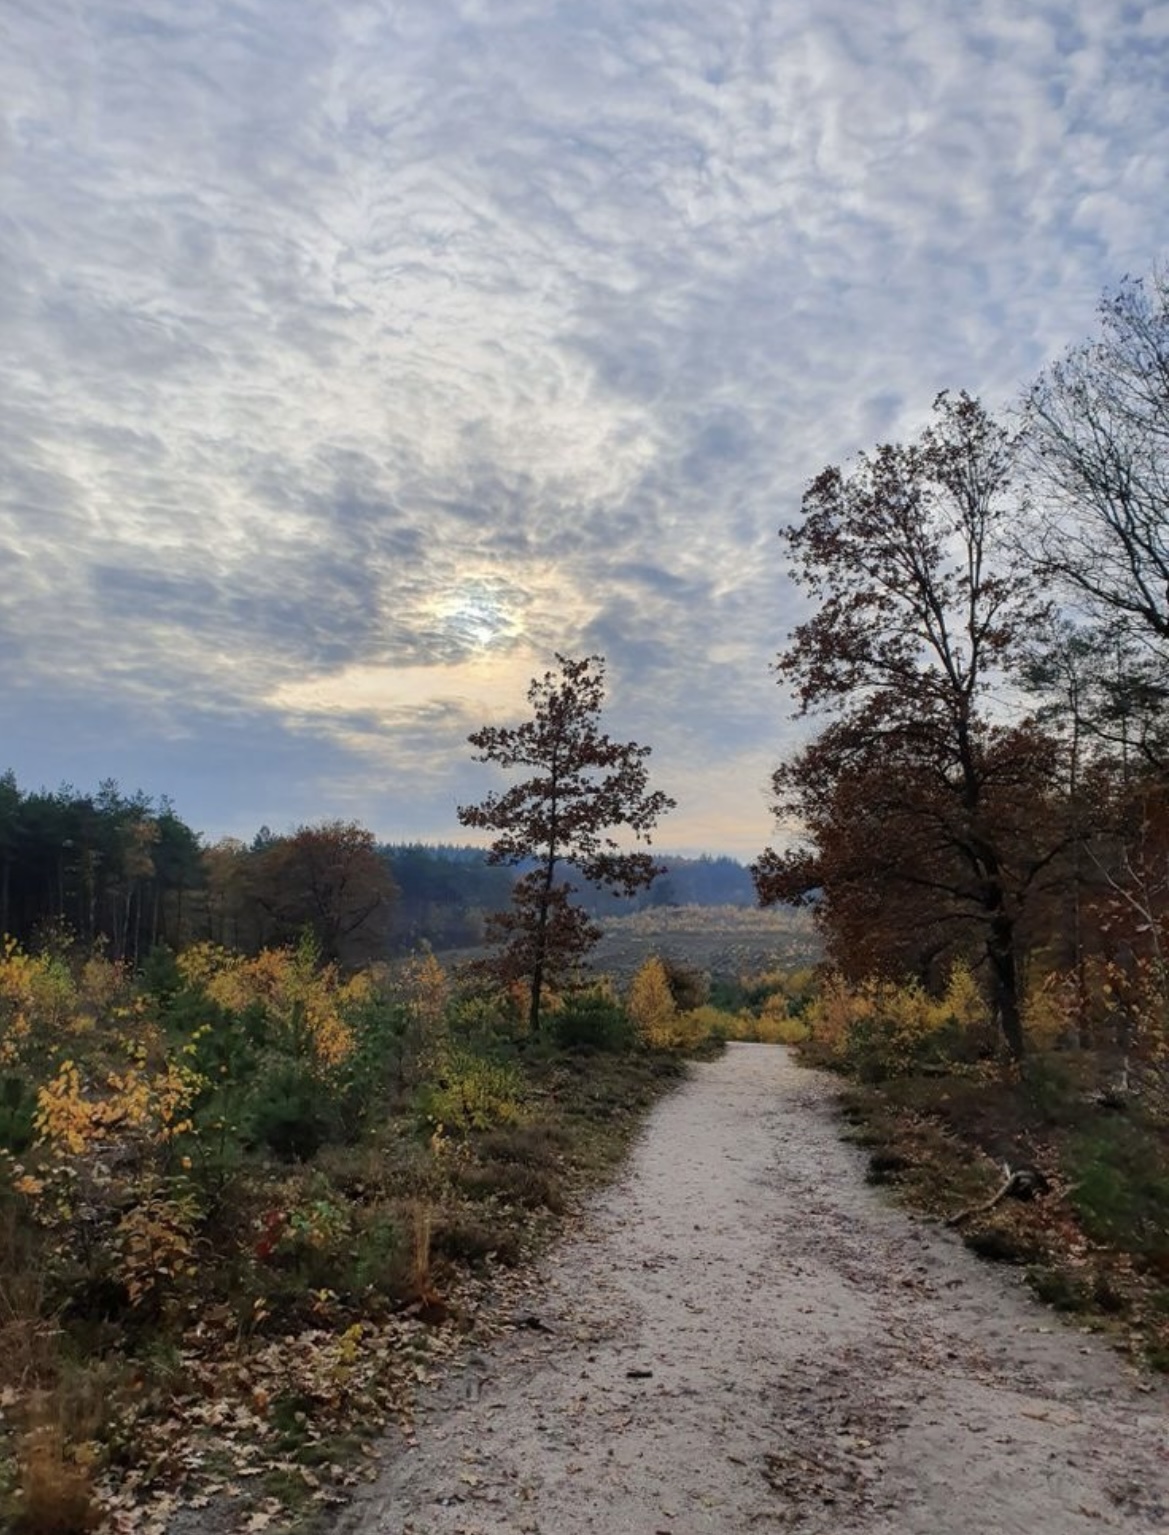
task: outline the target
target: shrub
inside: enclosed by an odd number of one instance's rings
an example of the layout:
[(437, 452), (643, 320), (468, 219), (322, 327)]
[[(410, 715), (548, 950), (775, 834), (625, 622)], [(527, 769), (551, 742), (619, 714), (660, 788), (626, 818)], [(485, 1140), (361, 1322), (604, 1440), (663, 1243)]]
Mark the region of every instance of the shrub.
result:
[(1023, 1233), (1013, 1226), (992, 1225), (968, 1231), (962, 1238), (966, 1247), (987, 1261), (1000, 1262), (1008, 1264), (1035, 1264), (1040, 1262), (1044, 1255), (1041, 1247), (1032, 1237)]
[(29, 954), (12, 938), (0, 939), (0, 1002), (9, 1023), (21, 1015), (36, 1019), (50, 1029), (61, 1027), (71, 1015), (79, 1000), (76, 988), (64, 959), (51, 953)]
[(374, 1291), (391, 1296), (401, 1294), (410, 1269), (410, 1251), (408, 1239), (400, 1223), (382, 1211), (374, 1210), (359, 1219), (355, 1236), (351, 1269), (352, 1287), (358, 1291)]
[(489, 1132), (476, 1139), (476, 1149), (485, 1160), (525, 1164), (547, 1162), (553, 1159), (571, 1144), (571, 1133), (562, 1126), (551, 1122), (531, 1125), (518, 1125)]
[(755, 1022), (753, 1030), (748, 1034), (741, 1036), (765, 1043), (777, 1043), (792, 1046), (805, 1043), (810, 1037), (810, 1027), (802, 1017), (765, 1012)]
[(18, 1482), (5, 1511), (9, 1521), (5, 1526), (16, 1535), (82, 1535), (96, 1528), (101, 1518), (95, 1499), (91, 1472), (68, 1453), (62, 1433), (55, 1425), (45, 1425), (34, 1429), (25, 1435), (18, 1449)]
[(1075, 990), (1074, 977), (1050, 972), (1028, 986), (1022, 1005), (1024, 1032), (1029, 1049), (1033, 1051), (1048, 1051), (1072, 1042), (1075, 1032), (1073, 1025)]
[(521, 1076), (513, 1066), (460, 1049), (448, 1049), (438, 1082), (423, 1089), (421, 1100), (424, 1117), (437, 1133), (465, 1138), (473, 1132), (487, 1130), (518, 1122), (522, 1113), (523, 1086)]
[(875, 978), (851, 987), (838, 976), (829, 978), (805, 1014), (814, 1046), (826, 1057), (868, 1083), (910, 1075), (933, 1063), (943, 1063), (958, 1058), (975, 1058), (985, 1050), (990, 1028), (987, 1010), (968, 968), (960, 963), (953, 968), (944, 995), (934, 999), (916, 981), (899, 985)]
[(504, 1000), (496, 993), (468, 991), (455, 998), (448, 1007), (448, 1023), (451, 1035), (471, 1048), (490, 1048), (494, 1043), (515, 1038), (527, 1029), (517, 1031), (515, 1019), (504, 1005)]
[(1157, 1262), (1169, 1256), (1169, 1155), (1164, 1140), (1134, 1120), (1118, 1117), (1100, 1120), (1074, 1138), (1069, 1153), (1069, 1171), (1074, 1181), (1073, 1200), (1088, 1236)]
[(446, 1213), (435, 1222), (431, 1233), (430, 1244), (433, 1252), (456, 1262), (473, 1265), (493, 1257), (506, 1266), (513, 1266), (520, 1261), (522, 1251), (518, 1237), (511, 1231), (459, 1213)]
[(758, 1016), (745, 1009), (736, 1013), (710, 1007), (698, 1010), (698, 1015), (707, 1025), (712, 1033), (723, 1038), (743, 1042), (797, 1044), (805, 1041), (809, 1034), (808, 1025), (801, 1019), (788, 1016), (785, 1003), (782, 998), (775, 998), (768, 1001)]
[(669, 956), (663, 956), (662, 962), (668, 985), (676, 1007), (681, 1012), (693, 1011), (706, 1005), (711, 998), (711, 983), (709, 975), (705, 972)]
[(617, 1052), (630, 1048), (634, 1041), (633, 1025), (627, 1013), (616, 1000), (595, 989), (570, 996), (559, 1011), (551, 1016), (554, 1042), (562, 1049), (573, 1051)]
[(684, 1049), (695, 1049), (706, 1043), (723, 1043), (730, 1038), (741, 1039), (742, 1019), (708, 1003), (678, 1015), (673, 1026), (673, 1041), (675, 1046)]
[(456, 1177), (457, 1186), (471, 1199), (487, 1200), (496, 1199), (531, 1210), (546, 1209), (554, 1213), (562, 1213), (565, 1208), (564, 1191), (558, 1179), (552, 1174), (537, 1168), (506, 1162), (467, 1167), (458, 1171)]
[(332, 1101), (320, 1080), (306, 1064), (289, 1058), (276, 1057), (257, 1080), (245, 1118), (246, 1132), (252, 1143), (263, 1145), (284, 1161), (307, 1160), (336, 1132)]
[(393, 1094), (402, 1094), (408, 1084), (417, 1083), (418, 1053), (411, 1012), (406, 1004), (378, 991), (363, 1001), (351, 1015), (355, 1045), (344, 1065), (344, 1081), (349, 1110), (356, 1119), (363, 1120), (373, 1114), (384, 1113)]
[(35, 1135), (36, 1093), (29, 1081), (20, 1075), (10, 1074), (0, 1078), (0, 1149), (19, 1155), (31, 1145)]
[(159, 1188), (147, 1190), (137, 1203), (122, 1216), (117, 1229), (117, 1239), (120, 1250), (119, 1279), (125, 1286), (131, 1305), (156, 1304), (164, 1291), (172, 1291), (197, 1274), (195, 1247), (199, 1211), (191, 1193)]
[(640, 1040), (652, 1048), (670, 1048), (675, 1042), (677, 1009), (663, 962), (658, 956), (652, 955), (646, 959), (632, 978), (628, 998), (628, 1012)]
[(818, 989), (815, 970), (807, 966), (789, 970), (774, 970), (743, 977), (736, 990), (736, 1002), (758, 1008), (763, 1012), (778, 1011), (798, 1017), (810, 1006), (818, 993)]
[(1020, 1094), (1029, 1111), (1046, 1126), (1055, 1127), (1073, 1126), (1083, 1121), (1088, 1113), (1082, 1085), (1075, 1077), (1069, 1060), (1048, 1055), (1033, 1055), (1025, 1060), (1020, 1077)]
[(325, 1067), (335, 1066), (347, 1057), (355, 1045), (349, 1014), (368, 997), (371, 983), (363, 975), (344, 982), (335, 966), (321, 966), (313, 942), (306, 940), (295, 948), (265, 949), (252, 958), (204, 943), (184, 951), (176, 960), (187, 990), (198, 990), (229, 1013), (238, 1014), (257, 1007), (263, 1015), (265, 1041), (293, 1057), (310, 1058)]
[(164, 944), (156, 944), (150, 950), (142, 967), (141, 976), (142, 988), (165, 1007), (170, 1004), (183, 988), (183, 976), (174, 952)]

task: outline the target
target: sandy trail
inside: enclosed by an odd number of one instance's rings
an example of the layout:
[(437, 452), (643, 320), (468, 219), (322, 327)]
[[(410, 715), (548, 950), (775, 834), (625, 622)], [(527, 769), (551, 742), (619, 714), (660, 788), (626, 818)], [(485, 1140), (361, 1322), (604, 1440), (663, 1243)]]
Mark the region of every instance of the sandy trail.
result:
[(655, 1109), (623, 1179), (597, 1200), (581, 1232), (549, 1257), (538, 1313), (554, 1332), (511, 1332), (472, 1368), (422, 1399), (416, 1447), (401, 1453), (341, 1523), (345, 1535), (666, 1535), (793, 1529), (837, 1535), (1070, 1535), (1169, 1528), (1169, 1471), (1165, 1392), (1143, 1388), (1102, 1343), (1056, 1322), (1010, 1275), (980, 1264), (952, 1236), (890, 1208), (863, 1182), (864, 1159), (840, 1140), (831, 1112), (831, 1083), (792, 1064), (781, 1047), (738, 1045)]

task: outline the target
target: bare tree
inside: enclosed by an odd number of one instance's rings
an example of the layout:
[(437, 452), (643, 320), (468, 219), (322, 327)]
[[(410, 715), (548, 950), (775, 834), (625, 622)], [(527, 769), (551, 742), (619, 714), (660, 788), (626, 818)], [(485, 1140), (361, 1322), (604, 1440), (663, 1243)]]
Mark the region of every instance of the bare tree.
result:
[(1148, 280), (1126, 279), (1100, 303), (1100, 336), (1072, 349), (1043, 373), (1030, 392), (1026, 406), (1028, 451), (1035, 501), (1030, 543), (1041, 570), (1061, 583), (1075, 601), (1093, 617), (1160, 651), (1169, 639), (1169, 271), (1161, 269)]

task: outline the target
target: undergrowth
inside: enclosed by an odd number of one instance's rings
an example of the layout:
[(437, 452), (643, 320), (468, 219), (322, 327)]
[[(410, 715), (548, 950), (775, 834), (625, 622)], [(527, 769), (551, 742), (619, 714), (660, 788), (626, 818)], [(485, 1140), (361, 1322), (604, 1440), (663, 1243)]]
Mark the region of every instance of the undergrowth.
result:
[(154, 955), (141, 978), (90, 954), (69, 963), (6, 946), (0, 953), (0, 1527), (56, 1535), (137, 1528), (144, 1502), (189, 1495), (205, 1481), (295, 1492), (307, 1508), (327, 1508), (358, 1474), (342, 1451), (406, 1415), (412, 1389), (432, 1359), (451, 1349), (495, 1277), (539, 1249), (587, 1186), (613, 1168), (646, 1110), (683, 1072), (682, 1054), (705, 1043), (710, 1023), (678, 1011), (667, 1034), (655, 1037), (611, 989), (562, 998), (539, 1039), (528, 1038), (507, 999), (461, 990), (428, 953), (388, 969), (343, 976), (305, 944), (249, 958), (203, 945), (177, 957)]

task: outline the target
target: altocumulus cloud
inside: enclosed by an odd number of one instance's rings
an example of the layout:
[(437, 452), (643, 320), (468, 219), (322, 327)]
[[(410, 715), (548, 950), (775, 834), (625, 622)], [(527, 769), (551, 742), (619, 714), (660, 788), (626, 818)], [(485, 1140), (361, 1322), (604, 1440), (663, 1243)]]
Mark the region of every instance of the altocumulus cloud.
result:
[(66, 9), (10, 0), (0, 20), (0, 229), (5, 275), (1, 304), (0, 711), (8, 760), (27, 783), (110, 774), (174, 796), (189, 818), (215, 832), (351, 813), (387, 835), (454, 833), (453, 803), (481, 791), (462, 739), (477, 722), (517, 715), (527, 679), (561, 651), (603, 650), (614, 684), (614, 728), (655, 744), (659, 778), (681, 801), (667, 843), (751, 852), (769, 834), (763, 781), (789, 730), (767, 663), (797, 616), (774, 535), (821, 464), (913, 428), (943, 386), (1008, 402), (1047, 357), (1088, 330), (1100, 288), (1151, 265), (1169, 242), (1169, 12), (1128, 0), (888, 0), (561, 3), (518, 0), (96, 0)]

